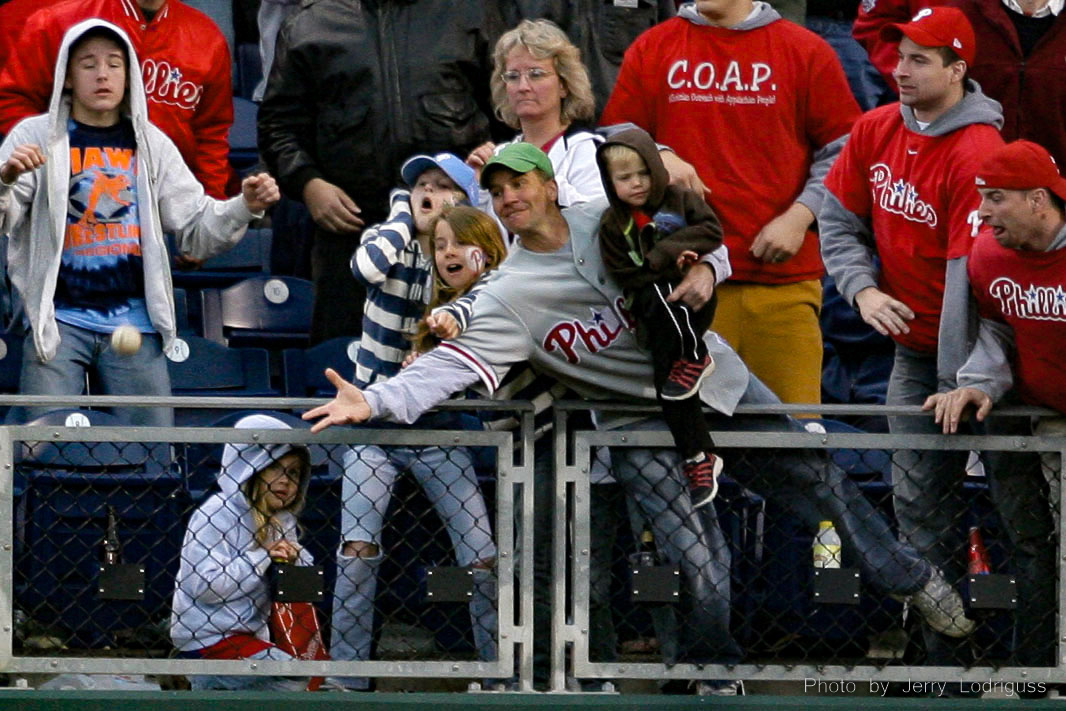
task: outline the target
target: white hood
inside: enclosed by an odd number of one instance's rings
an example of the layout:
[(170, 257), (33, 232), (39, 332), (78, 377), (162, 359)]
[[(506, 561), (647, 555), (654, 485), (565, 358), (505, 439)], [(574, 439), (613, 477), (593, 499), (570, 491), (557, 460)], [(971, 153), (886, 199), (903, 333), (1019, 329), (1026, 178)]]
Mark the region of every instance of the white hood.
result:
[[(227, 443), (224, 448), (219, 476), (219, 485), (222, 493), (228, 495), (239, 491), (241, 486), (256, 473), (289, 452), (295, 452), (302, 456), (305, 466), (309, 466), (309, 455), (306, 447), (288, 444)], [(244, 417), (235, 424), (235, 429), (252, 430), (288, 430), (292, 428), (286, 423), (268, 415), (257, 414)], [(306, 491), (310, 477), (305, 475), (301, 481), (301, 494)]]

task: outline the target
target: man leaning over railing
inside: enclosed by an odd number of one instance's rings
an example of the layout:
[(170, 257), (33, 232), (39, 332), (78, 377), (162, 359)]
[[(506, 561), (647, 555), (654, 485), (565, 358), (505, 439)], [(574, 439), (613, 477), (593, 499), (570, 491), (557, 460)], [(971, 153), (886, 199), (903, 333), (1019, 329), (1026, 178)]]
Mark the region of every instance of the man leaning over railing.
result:
[[(486, 164), (480, 181), (491, 193), (495, 210), (507, 228), (520, 236), (520, 244), (479, 297), (478, 308), (464, 335), (429, 352), (389, 382), (359, 390), (330, 369), (326, 374), (339, 390), (336, 399), (305, 414), (304, 419), (319, 420), (312, 429), (376, 419), (409, 422), (453, 393), (480, 382), (492, 391), (513, 364), (528, 361), (590, 399), (624, 398), (644, 403), (654, 403), (651, 362), (638, 347), (620, 306), (622, 293), (606, 274), (595, 237), (604, 202), (587, 203), (560, 210), (555, 201), (557, 192), (547, 157), (530, 156), (529, 147), (518, 144), (506, 148)], [(741, 483), (776, 500), (815, 526), (820, 519), (833, 519), (846, 547), (855, 552), (865, 576), (878, 588), (908, 599), (932, 625), (949, 635), (964, 636), (972, 630), (959, 597), (930, 563), (895, 538), (885, 521), (837, 467), (828, 464), (823, 456), (807, 451), (756, 450), (748, 454), (753, 466), (736, 474)], [(652, 466), (646, 451), (615, 469), (618, 477), (652, 526), (668, 563), (680, 563), (689, 602), (682, 632), (680, 662), (738, 661), (742, 651), (729, 633), (729, 553), (714, 515), (698, 516), (680, 479), (673, 471), (677, 458), (667, 450), (656, 454), (669, 465)], [(701, 388), (701, 399), (716, 411), (709, 419), (711, 429), (803, 430), (789, 417), (731, 417), (737, 402), (760, 404), (779, 402), (720, 338), (710, 332), (705, 340), (718, 366)], [(715, 269), (695, 265), (672, 296), (701, 306), (714, 290)]]
[[(958, 372), (958, 389), (930, 396), (925, 404), (946, 433), (957, 433), (963, 412), (976, 406), (976, 419), (984, 422), (994, 403), (1017, 401), (1066, 413), (1066, 382), (1061, 371), (1062, 355), (1066, 350), (1066, 213), (1066, 185), (1047, 150), (1033, 142), (1016, 141), (988, 154), (975, 178), (981, 195), (979, 216), (992, 231), (983, 231), (974, 242), (968, 265), (970, 285), (981, 317), (978, 337), (965, 363)], [(1057, 455), (1043, 454), (1043, 468), (1048, 487), (1033, 467), (999, 466), (993, 457), (985, 471), (994, 479), (991, 491), (1012, 543), (1012, 564), (1018, 579), (1017, 654), (1019, 664), (1055, 665), (1055, 545), (1052, 535), (1057, 531), (1061, 464)], [(1033, 429), (1022, 434), (1066, 435), (1066, 416), (1041, 417)]]

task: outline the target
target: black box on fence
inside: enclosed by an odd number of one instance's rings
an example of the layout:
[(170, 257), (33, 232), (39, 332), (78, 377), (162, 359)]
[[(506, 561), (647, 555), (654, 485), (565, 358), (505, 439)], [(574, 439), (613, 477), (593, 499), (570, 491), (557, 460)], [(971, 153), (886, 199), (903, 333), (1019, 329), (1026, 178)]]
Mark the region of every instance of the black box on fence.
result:
[(450, 566), (439, 566), (426, 570), (426, 602), (468, 602), (473, 594), (473, 569)]
[(273, 602), (321, 602), (325, 599), (324, 570), (323, 566), (299, 566), (281, 563), (275, 563), (271, 565), (269, 574)]
[(145, 566), (138, 564), (120, 564), (113, 563), (100, 565), (97, 591), (99, 600), (122, 600), (137, 601), (144, 600), (145, 594)]
[(1016, 608), (1017, 598), (1015, 577), (1001, 574), (968, 575), (968, 587), (969, 607), (973, 609), (999, 609), (1012, 610)]
[(680, 575), (678, 565), (672, 566), (632, 566), (632, 590), (631, 601), (638, 602), (673, 603), (679, 601)]
[(860, 574), (858, 570), (853, 568), (815, 568), (813, 578), (813, 599), (815, 603), (856, 605), (860, 604)]

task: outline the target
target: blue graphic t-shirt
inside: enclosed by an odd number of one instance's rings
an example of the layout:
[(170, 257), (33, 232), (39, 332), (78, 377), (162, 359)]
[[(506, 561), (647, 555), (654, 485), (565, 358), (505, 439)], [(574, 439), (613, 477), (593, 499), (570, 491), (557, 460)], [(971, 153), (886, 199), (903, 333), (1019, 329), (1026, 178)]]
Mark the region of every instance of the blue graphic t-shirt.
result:
[(71, 168), (66, 231), (55, 297), (56, 316), (59, 320), (96, 331), (110, 332), (119, 325), (128, 323), (142, 330), (151, 331), (144, 300), (144, 286), (136, 180), (136, 143), (132, 125), (127, 118), (110, 127), (94, 127), (71, 120), (68, 124)]

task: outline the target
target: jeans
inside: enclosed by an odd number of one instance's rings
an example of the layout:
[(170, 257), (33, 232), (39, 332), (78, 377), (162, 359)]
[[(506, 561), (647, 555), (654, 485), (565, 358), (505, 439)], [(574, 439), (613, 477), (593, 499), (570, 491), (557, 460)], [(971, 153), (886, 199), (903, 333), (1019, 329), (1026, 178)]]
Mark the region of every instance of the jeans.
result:
[[(899, 450), (893, 456), (893, 494), (895, 511), (901, 536), (944, 572), (949, 584), (956, 584), (964, 573), (960, 524), (967, 510), (961, 487), (964, 479), (968, 453), (963, 451), (917, 451)], [(938, 390), (936, 355), (922, 354), (897, 344), (886, 396), (887, 405), (922, 405), (928, 396)], [(932, 631), (923, 624), (923, 633), (929, 663), (947, 665), (964, 662), (967, 645)], [(889, 416), (889, 431), (894, 434), (942, 434), (942, 427), (930, 416)]]
[[(301, 691), (306, 689), (308, 681), (306, 678), (291, 678), (268, 676), (232, 676), (210, 675), (191, 675), (188, 679), (193, 690), (246, 690), (269, 691)], [(282, 661), (289, 661), (294, 658), (277, 647), (270, 647), (247, 657), (251, 659)]]
[[(343, 504), (341, 518), (342, 541), (334, 592), (331, 655), (334, 660), (366, 660), (370, 654), (378, 570), (383, 556), (369, 557), (343, 555), (344, 541), (363, 541), (379, 545), (395, 478), (407, 468), (416, 477), (448, 532), (459, 566), (466, 567), (481, 561), (493, 562), (496, 555), (487, 509), (476, 479), (469, 451), (464, 447), (384, 447), (368, 445), (350, 449), (344, 456)], [(470, 613), (476, 649), (482, 660), (495, 660), (497, 653), (496, 575), (492, 569), (474, 567), (474, 595), (470, 599)], [(332, 678), (335, 683), (352, 688), (368, 688), (367, 679), (359, 677)]]
[[(611, 450), (615, 474), (651, 524), (662, 557), (669, 563), (680, 563), (683, 583), (678, 662), (738, 662), (741, 652), (729, 632), (730, 598), (730, 553), (712, 505), (695, 512), (679, 472), (674, 451), (618, 448)], [(860, 565), (864, 579), (883, 592), (906, 595), (921, 589), (931, 576), (932, 568), (912, 547), (897, 540), (885, 520), (850, 479), (819, 450), (761, 449), (747, 450), (743, 463), (729, 469), (729, 474), (742, 485), (771, 500), (808, 523), (813, 530), (821, 520), (832, 520), (845, 548), (853, 553)], [(734, 431), (805, 431), (794, 418), (775, 415), (738, 415), (731, 417), (718, 414), (707, 416), (711, 430)], [(753, 374), (741, 404), (775, 404), (780, 400)], [(647, 421), (640, 426), (647, 429), (661, 429), (661, 423)]]
[[(94, 372), (104, 395), (171, 396), (171, 388), (166, 359), (162, 351), (162, 337), (158, 334), (142, 334), (142, 347), (132, 355), (120, 356), (110, 349), (110, 335), (57, 322), (61, 340), (54, 358), (46, 363), (37, 356), (31, 331), (25, 335), (19, 393), (39, 395), (80, 395), (84, 392), (86, 371)], [(158, 407), (152, 408), (133, 407), (129, 408), (113, 408), (113, 412), (134, 426), (173, 426), (173, 412), (171, 408)], [(52, 409), (47, 407), (25, 408), (25, 419), (33, 419)]]
[(895, 96), (869, 60), (866, 50), (851, 35), (852, 21), (816, 16), (807, 16), (807, 28), (819, 35), (834, 49), (838, 56), (853, 94), (863, 111), (867, 111), (878, 106), (895, 100)]
[[(1021, 666), (1054, 666), (1057, 622), (1055, 519), (1049, 501), (1049, 486), (1042, 468), (1042, 455), (1032, 452), (1002, 451), (987, 451), (983, 455), (991, 496), (1010, 543), (1009, 566), (1016, 579), (1017, 602), (1014, 617), (1014, 662)], [(1012, 418), (990, 417), (983, 428), (988, 434), (1028, 436), (1034, 432), (1029, 418)]]

